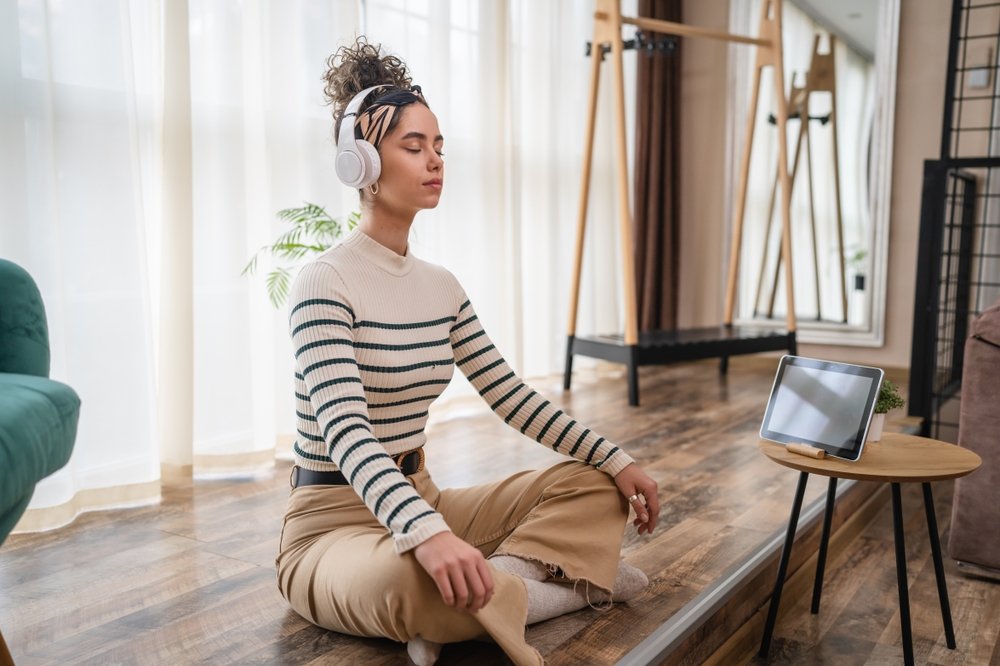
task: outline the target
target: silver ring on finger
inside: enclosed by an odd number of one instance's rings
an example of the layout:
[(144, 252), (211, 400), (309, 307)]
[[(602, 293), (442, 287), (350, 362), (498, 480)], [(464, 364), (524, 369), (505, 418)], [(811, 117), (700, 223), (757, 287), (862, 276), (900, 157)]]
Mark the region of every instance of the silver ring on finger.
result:
[(638, 500), (638, 496), (637, 494), (633, 494), (627, 499), (631, 502), (634, 502)]

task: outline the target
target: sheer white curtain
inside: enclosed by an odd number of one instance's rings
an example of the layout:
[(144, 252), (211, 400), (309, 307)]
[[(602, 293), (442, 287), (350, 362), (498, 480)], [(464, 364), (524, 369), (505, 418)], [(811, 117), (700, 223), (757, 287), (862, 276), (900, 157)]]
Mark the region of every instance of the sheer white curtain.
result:
[(47, 310), (52, 357), (51, 377), (71, 384), (83, 401), (75, 452), (67, 467), (38, 486), (33, 506), (58, 507), (49, 521), (66, 522), (86, 503), (89, 490), (115, 487), (99, 501), (113, 505), (158, 496), (155, 384), (148, 258), (146, 249), (147, 219), (154, 207), (149, 180), (156, 170), (148, 148), (154, 145), (157, 74), (156, 7), (150, 4), (91, 1), (41, 2), (2, 0), (0, 14), (0, 254), (24, 266), (38, 282)]
[[(327, 55), (362, 32), (404, 58), (423, 87), (446, 135), (447, 183), (442, 205), (419, 216), (412, 247), (419, 256), (448, 266), (464, 284), (497, 344), (524, 376), (544, 375), (561, 370), (587, 89), (584, 44), (591, 34), (592, 3), (466, 0), (322, 2), (188, 0), (191, 120), (193, 375), (189, 392), (194, 419), (191, 452), (195, 476), (252, 472), (273, 465), (274, 453), (283, 454), (294, 431), (291, 357), (284, 316), (266, 301), (263, 280), (239, 275), (249, 256), (283, 230), (274, 212), (309, 201), (323, 205), (335, 217), (357, 209), (357, 194), (335, 181), (330, 113), (323, 103), (321, 77)], [(54, 377), (74, 386), (84, 400), (79, 432), (71, 464), (39, 486), (21, 529), (56, 526), (86, 509), (157, 500), (161, 470), (157, 423), (174, 417), (158, 394), (161, 288), (164, 231), (163, 64), (179, 46), (164, 37), (162, 0), (110, 3), (103, 0), (0, 0), (0, 220), (0, 255), (23, 264), (39, 282), (49, 315)], [(620, 329), (610, 142), (598, 140), (579, 331)], [(598, 137), (609, 136), (610, 107), (599, 110)]]
[(274, 212), (310, 201), (324, 206), (333, 214), (347, 214), (356, 204), (356, 194), (337, 184), (333, 168), (334, 153), (330, 116), (322, 95), (325, 60), (338, 44), (351, 39), (359, 28), (359, 7), (353, 2), (221, 2), (214, 0), (189, 0), (190, 29), (194, 235), (194, 467), (202, 475), (270, 465), (276, 432), (295, 433), (291, 359), (284, 313), (275, 311), (267, 301), (262, 278), (249, 280), (240, 273), (252, 253), (282, 232)]

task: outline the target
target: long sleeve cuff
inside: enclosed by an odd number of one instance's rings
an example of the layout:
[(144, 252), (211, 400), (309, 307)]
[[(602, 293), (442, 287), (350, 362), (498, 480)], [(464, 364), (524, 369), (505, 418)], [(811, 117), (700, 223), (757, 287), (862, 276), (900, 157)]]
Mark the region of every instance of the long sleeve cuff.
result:
[(421, 527), (416, 530), (403, 534), (394, 534), (394, 543), (395, 549), (398, 554), (402, 554), (409, 551), (439, 533), (451, 531), (444, 519), (440, 514), (435, 514), (422, 521)]

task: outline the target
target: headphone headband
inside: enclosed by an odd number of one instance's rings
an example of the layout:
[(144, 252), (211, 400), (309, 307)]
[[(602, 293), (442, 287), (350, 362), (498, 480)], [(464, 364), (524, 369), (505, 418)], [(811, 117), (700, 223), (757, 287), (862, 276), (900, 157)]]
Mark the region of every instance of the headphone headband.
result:
[[(359, 109), (361, 105), (370, 93), (382, 88), (392, 87), (388, 84), (380, 84), (363, 90), (353, 97), (347, 106), (341, 119), (340, 131), (338, 137), (338, 147), (340, 147), (342, 142), (346, 139), (352, 142), (356, 139), (354, 129)], [(350, 127), (349, 137), (345, 136), (345, 127)], [(349, 117), (353, 119), (347, 122)]]

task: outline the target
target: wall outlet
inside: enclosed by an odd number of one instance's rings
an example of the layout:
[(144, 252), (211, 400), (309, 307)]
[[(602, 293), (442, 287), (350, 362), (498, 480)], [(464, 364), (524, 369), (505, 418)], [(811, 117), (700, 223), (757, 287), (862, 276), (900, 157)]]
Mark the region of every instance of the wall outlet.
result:
[(978, 89), (987, 88), (991, 85), (992, 73), (992, 67), (995, 66), (992, 47), (981, 47), (970, 49), (967, 61), (967, 73), (966, 84), (968, 88), (973, 88)]
[(967, 86), (969, 88), (985, 88), (989, 87), (990, 79), (990, 70), (987, 68), (976, 68), (968, 71)]

